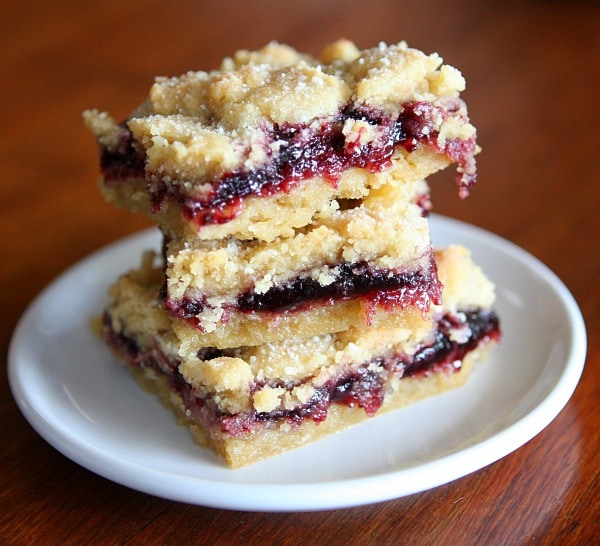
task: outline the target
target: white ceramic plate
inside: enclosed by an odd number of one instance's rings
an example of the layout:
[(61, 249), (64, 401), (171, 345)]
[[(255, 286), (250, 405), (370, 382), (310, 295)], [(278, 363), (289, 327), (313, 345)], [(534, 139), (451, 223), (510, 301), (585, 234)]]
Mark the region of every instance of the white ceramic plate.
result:
[(303, 511), (347, 507), (391, 499), (432, 488), (471, 473), (517, 449), (547, 426), (567, 403), (581, 375), (586, 353), (586, 337), (582, 316), (571, 294), (554, 274), (528, 253), (495, 235), (445, 217), (432, 216), (431, 225), (434, 242), (440, 246), (458, 242), (472, 249), (474, 258), (498, 286), (498, 307), (505, 339), (488, 361), (478, 366), (465, 387), (382, 416), (311, 445), (237, 471), (227, 470), (214, 455), (195, 446), (187, 430), (176, 425), (173, 417), (154, 396), (141, 390), (129, 374), (114, 361), (106, 347), (88, 331), (88, 318), (102, 311), (107, 286), (124, 270), (137, 264), (141, 249), (160, 246), (158, 232), (147, 231), (115, 243), (83, 260), (59, 277), (30, 306), (15, 331), (9, 354), (9, 380), (16, 402), (35, 430), (59, 451), (86, 468), (113, 481), (156, 496), (205, 506), (254, 511)]

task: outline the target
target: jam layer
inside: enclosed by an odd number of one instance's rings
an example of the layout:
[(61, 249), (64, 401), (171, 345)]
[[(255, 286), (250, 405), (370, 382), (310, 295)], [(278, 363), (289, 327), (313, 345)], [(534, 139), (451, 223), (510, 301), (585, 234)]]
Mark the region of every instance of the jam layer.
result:
[[(144, 151), (125, 127), (116, 150), (103, 148), (101, 155), (101, 167), (107, 184), (116, 183), (124, 178), (146, 177), (153, 211), (159, 211), (165, 198), (178, 203), (186, 219), (200, 226), (227, 222), (239, 215), (242, 200), (249, 196), (267, 197), (279, 192), (287, 192), (303, 180), (320, 175), (335, 186), (344, 171), (352, 167), (364, 168), (371, 172), (383, 171), (392, 165), (392, 156), (399, 147), (411, 153), (419, 146), (426, 146), (445, 155), (458, 165), (457, 182), (461, 196), (467, 196), (469, 188), (476, 182), (475, 154), (476, 150), (476, 138), (439, 140), (436, 128), (441, 120), (459, 109), (460, 100), (443, 107), (422, 101), (406, 103), (397, 119), (390, 119), (382, 113), (364, 107), (357, 109), (345, 108), (334, 120), (322, 122), (319, 128), (295, 125), (275, 126), (265, 132), (265, 139), (276, 144), (278, 151), (266, 165), (250, 170), (237, 170), (226, 173), (218, 180), (208, 181), (213, 189), (200, 197), (194, 195), (186, 181), (161, 177), (158, 173), (146, 172)], [(365, 144), (346, 141), (343, 132), (344, 124), (350, 120), (360, 121), (377, 130), (377, 138)]]
[[(364, 297), (373, 305), (380, 305), (386, 308), (414, 306), (424, 312), (428, 311), (431, 304), (441, 304), (442, 287), (437, 277), (435, 263), (432, 259), (430, 271), (423, 273), (396, 273), (392, 271), (373, 268), (364, 262), (351, 264), (345, 263), (338, 265), (334, 282), (324, 285), (311, 277), (301, 277), (283, 285), (275, 286), (262, 293), (251, 290), (240, 295), (235, 306), (235, 311), (273, 313), (300, 310), (313, 303), (330, 302), (359, 297)], [(186, 299), (179, 301), (167, 298), (166, 307), (172, 315), (187, 319), (193, 319), (207, 307), (203, 299)]]
[[(495, 312), (488, 310), (473, 309), (463, 313), (461, 317), (446, 314), (439, 323), (432, 343), (418, 348), (414, 354), (397, 354), (374, 358), (348, 372), (342, 373), (316, 389), (307, 402), (289, 410), (279, 408), (270, 412), (261, 412), (254, 410), (231, 414), (220, 407), (214, 398), (197, 398), (194, 390), (183, 378), (178, 370), (179, 362), (177, 358), (164, 354), (157, 346), (142, 351), (134, 339), (112, 330), (110, 316), (105, 313), (103, 334), (105, 339), (115, 352), (130, 366), (150, 368), (156, 372), (168, 377), (171, 390), (181, 397), (192, 416), (205, 426), (216, 427), (223, 433), (236, 437), (244, 434), (271, 421), (286, 422), (291, 426), (297, 425), (307, 418), (317, 422), (325, 421), (330, 404), (340, 404), (352, 407), (360, 407), (369, 415), (374, 415), (383, 403), (386, 387), (391, 378), (424, 377), (438, 373), (455, 373), (460, 370), (464, 356), (483, 343), (500, 340), (499, 322)], [(228, 355), (226, 351), (207, 348), (197, 355), (204, 361)], [(465, 334), (459, 339), (452, 333), (457, 327)], [(265, 385), (256, 382), (251, 389), (256, 391)], [(285, 389), (291, 385), (280, 385)]]

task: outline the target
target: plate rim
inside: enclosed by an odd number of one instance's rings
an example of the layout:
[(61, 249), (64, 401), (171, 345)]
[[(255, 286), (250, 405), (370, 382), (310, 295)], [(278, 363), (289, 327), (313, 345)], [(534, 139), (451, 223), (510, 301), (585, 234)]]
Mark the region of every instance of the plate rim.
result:
[[(367, 476), (345, 478), (319, 484), (319, 492), (315, 495), (315, 483), (250, 483), (209, 479), (169, 473), (126, 460), (106, 451), (95, 451), (89, 442), (70, 437), (65, 430), (43, 427), (50, 424), (36, 411), (20, 381), (19, 354), (21, 340), (30, 322), (35, 322), (34, 311), (61, 281), (95, 260), (101, 260), (130, 245), (137, 245), (157, 235), (156, 227), (129, 235), (96, 250), (68, 268), (45, 287), (28, 306), (16, 326), (9, 345), (7, 368), (10, 390), (22, 414), (38, 434), (58, 451), (81, 466), (114, 482), (148, 494), (180, 502), (236, 510), (289, 512), (346, 508), (393, 499), (431, 489), (472, 473), (504, 457), (529, 441), (554, 420), (571, 398), (583, 371), (587, 350), (587, 336), (582, 314), (572, 294), (556, 274), (541, 261), (514, 243), (480, 227), (437, 214), (431, 214), (432, 228), (439, 229), (449, 228), (491, 246), (500, 247), (540, 275), (553, 290), (569, 317), (570, 347), (559, 377), (552, 389), (524, 416), (504, 429), (465, 448), (413, 467), (393, 469)], [(443, 466), (450, 469), (446, 479), (433, 478), (440, 473), (431, 470)], [(173, 488), (174, 482), (192, 482), (197, 486), (191, 491), (189, 487)], [(469, 455), (479, 461), (475, 465), (465, 463)], [(244, 495), (239, 495), (241, 487), (245, 489)], [(123, 475), (123, 467), (131, 470)], [(404, 480), (401, 488), (396, 482)]]

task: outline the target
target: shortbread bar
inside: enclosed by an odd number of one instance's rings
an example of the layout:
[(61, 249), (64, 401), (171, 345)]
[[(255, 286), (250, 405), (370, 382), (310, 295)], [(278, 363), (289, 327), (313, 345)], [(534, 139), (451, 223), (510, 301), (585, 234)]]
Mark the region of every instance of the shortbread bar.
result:
[(149, 212), (169, 238), (235, 239), (273, 241), (311, 223), (315, 214), (335, 199), (361, 199), (382, 185), (420, 180), (455, 162), (460, 196), (465, 196), (475, 180), (476, 131), (469, 121), (466, 106), (459, 96), (466, 83), (458, 70), (443, 63), (437, 54), (427, 55), (402, 43), (359, 51), (354, 44), (343, 39), (328, 46), (318, 59), (299, 53), (290, 47), (272, 42), (257, 52), (241, 51), (224, 61), (219, 69), (209, 72), (190, 72), (180, 77), (156, 79), (147, 99), (128, 119), (119, 124), (105, 112), (87, 110), (83, 117), (99, 142), (102, 173), (100, 188), (107, 199), (122, 207)]
[(160, 300), (163, 276), (148, 256), (141, 268), (121, 277), (111, 289), (103, 323), (103, 336), (118, 358), (156, 388), (190, 428), (196, 442), (215, 451), (234, 469), (303, 445), (392, 408), (403, 406), (461, 384), (466, 380), (475, 356), (499, 338), (498, 320), (491, 309), (494, 299), (494, 286), (473, 263), (464, 247), (452, 246), (435, 254), (441, 281), (444, 285), (443, 305), (432, 307), (426, 315), (404, 309), (393, 311), (399, 320), (374, 327), (351, 327), (341, 332), (254, 346), (223, 349), (181, 343)]
[(351, 326), (374, 324), (379, 316), (395, 308), (414, 306), (426, 313), (431, 304), (440, 304), (441, 293), (430, 243), (428, 223), (418, 202), (428, 189), (424, 182), (407, 184), (387, 185), (374, 190), (361, 202), (331, 202), (327, 208), (318, 212), (310, 225), (296, 231), (293, 237), (277, 239), (268, 243), (259, 240), (245, 241), (230, 238), (216, 241), (192, 240), (172, 240), (166, 246), (166, 306), (171, 314), (184, 320), (176, 322), (176, 327), (182, 330), (188, 329), (194, 343), (222, 348), (249, 345), (341, 331)]

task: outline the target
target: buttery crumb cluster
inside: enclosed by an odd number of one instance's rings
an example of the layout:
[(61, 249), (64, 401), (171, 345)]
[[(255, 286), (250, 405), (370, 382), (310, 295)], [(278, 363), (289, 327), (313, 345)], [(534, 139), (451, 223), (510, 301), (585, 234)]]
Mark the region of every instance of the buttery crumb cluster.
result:
[(436, 253), (431, 246), (427, 216), (431, 206), (426, 177), (455, 163), (459, 195), (464, 198), (475, 181), (476, 133), (460, 95), (466, 85), (461, 74), (435, 54), (427, 55), (402, 43), (361, 50), (345, 39), (329, 45), (317, 59), (274, 42), (257, 51), (239, 51), (212, 72), (191, 72), (175, 78), (157, 78), (147, 98), (123, 123), (98, 110), (84, 111), (84, 120), (99, 143), (101, 174), (99, 186), (106, 199), (121, 207), (144, 212), (156, 221), (165, 239), (161, 256), (146, 255), (139, 269), (124, 274), (112, 287), (104, 314), (103, 336), (118, 357), (152, 382), (182, 415), (198, 442), (221, 454), (232, 468), (242, 466), (299, 446), (393, 406), (399, 406), (458, 383), (463, 360), (499, 336), (492, 285), (460, 247)]

